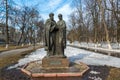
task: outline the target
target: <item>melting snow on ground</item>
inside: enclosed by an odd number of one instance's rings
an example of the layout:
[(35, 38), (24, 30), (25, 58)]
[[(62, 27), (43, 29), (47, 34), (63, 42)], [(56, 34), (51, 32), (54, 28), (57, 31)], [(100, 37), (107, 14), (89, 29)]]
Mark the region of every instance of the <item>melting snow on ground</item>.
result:
[[(114, 67), (116, 67), (120, 68), (120, 63), (119, 65), (120, 61), (120, 58), (110, 56), (101, 54), (100, 53), (96, 53), (94, 52), (88, 51), (81, 49), (71, 47), (67, 46), (67, 48), (65, 50), (65, 55), (68, 57), (70, 61), (79, 63), (80, 62), (87, 63), (85, 64), (92, 65), (106, 65)], [(42, 60), (42, 59), (46, 54), (46, 50), (45, 52), (44, 48), (40, 48), (42, 49), (39, 49), (29, 55), (25, 56), (25, 58), (19, 60), (17, 65), (16, 63), (14, 66), (8, 67), (11, 68), (15, 68), (19, 66), (21, 66), (28, 63), (32, 61), (41, 60)]]
[(89, 72), (92, 74), (100, 74), (100, 72), (92, 71)]
[(42, 49), (37, 49), (36, 51), (31, 53), (30, 55), (26, 55), (25, 58), (19, 60), (18, 63), (13, 66), (11, 66), (7, 69), (15, 68), (26, 64), (30, 62), (38, 60), (42, 60), (42, 59), (46, 54), (46, 50), (45, 52), (44, 48), (40, 48)]
[(114, 67), (116, 67), (120, 68), (120, 63), (119, 65), (120, 61), (120, 58), (110, 56), (101, 54), (100, 53), (96, 53), (94, 52), (88, 51), (81, 49), (71, 47), (67, 47), (65, 54), (68, 56), (71, 61), (79, 62), (83, 62), (89, 65), (106, 65)]

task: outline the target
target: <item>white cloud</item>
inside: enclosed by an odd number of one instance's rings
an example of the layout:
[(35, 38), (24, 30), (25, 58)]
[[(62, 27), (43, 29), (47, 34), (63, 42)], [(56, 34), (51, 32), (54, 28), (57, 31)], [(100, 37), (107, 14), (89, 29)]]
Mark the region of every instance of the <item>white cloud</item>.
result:
[(41, 15), (45, 22), (49, 17), (49, 14), (43, 14), (45, 13), (41, 14)]
[(43, 12), (49, 12), (49, 13), (53, 11), (57, 8), (57, 6), (61, 4), (62, 0), (50, 0), (47, 2), (42, 3), (44, 4), (40, 4), (40, 8), (41, 6), (40, 11)]
[(49, 5), (47, 5), (51, 8), (55, 7), (55, 6), (59, 5), (60, 2), (61, 4), (61, 0), (50, 0)]
[(69, 16), (73, 11), (74, 9), (70, 7), (70, 4), (67, 4), (65, 5), (59, 9), (55, 12), (56, 16), (55, 15), (55, 20), (58, 20), (57, 16), (60, 12), (63, 16), (63, 19), (67, 22), (69, 18)]
[[(43, 14), (42, 12), (41, 15), (44, 19), (45, 20), (49, 18), (49, 13), (53, 11), (56, 7), (57, 6), (63, 1), (61, 0), (49, 0), (49, 1), (46, 5), (42, 6), (41, 12), (42, 10)], [(55, 16), (56, 16), (56, 15), (55, 14)]]
[[(63, 18), (67, 23), (69, 19), (69, 15), (74, 11), (74, 9), (70, 7), (70, 4), (66, 4), (60, 8), (56, 11), (53, 13), (55, 14), (54, 17), (55, 21), (58, 21), (58, 15), (60, 12), (63, 16)], [(45, 13), (41, 14), (44, 19), (45, 20), (49, 18), (49, 13), (47, 14), (43, 14)]]
[[(71, 7), (71, 5), (70, 5), (72, 1), (68, 1), (68, 3), (64, 3), (64, 2), (62, 2), (62, 0), (51, 0), (46, 4), (47, 5), (42, 7), (42, 9), (41, 9), (43, 12), (41, 13), (41, 15), (44, 19), (45, 20), (49, 18), (49, 14), (50, 12), (54, 12), (55, 15), (54, 16), (55, 21), (58, 21), (58, 15), (60, 13), (63, 15), (63, 18), (66, 21), (67, 24), (69, 19), (69, 15), (74, 11), (74, 8)], [(56, 9), (56, 6), (59, 6), (59, 8)], [(60, 4), (63, 3), (63, 5)], [(56, 9), (56, 11), (54, 11)], [(44, 12), (44, 11), (46, 11)], [(60, 5), (60, 6), (59, 5)]]

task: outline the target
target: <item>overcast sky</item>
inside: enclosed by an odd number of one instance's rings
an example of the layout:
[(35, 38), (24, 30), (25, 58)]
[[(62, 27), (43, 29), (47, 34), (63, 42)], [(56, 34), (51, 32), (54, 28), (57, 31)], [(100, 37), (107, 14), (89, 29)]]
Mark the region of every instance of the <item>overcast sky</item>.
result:
[(52, 12), (56, 15), (54, 16), (56, 21), (58, 21), (58, 18), (57, 17), (59, 13), (63, 14), (63, 17), (66, 22), (68, 21), (68, 15), (69, 17), (70, 13), (73, 13), (71, 12), (75, 9), (74, 8), (73, 9), (71, 5), (73, 0), (14, 0), (14, 2), (18, 4), (20, 6), (24, 5), (29, 6), (37, 6), (37, 8), (39, 11), (44, 20), (45, 20), (50, 17), (48, 16), (50, 12)]

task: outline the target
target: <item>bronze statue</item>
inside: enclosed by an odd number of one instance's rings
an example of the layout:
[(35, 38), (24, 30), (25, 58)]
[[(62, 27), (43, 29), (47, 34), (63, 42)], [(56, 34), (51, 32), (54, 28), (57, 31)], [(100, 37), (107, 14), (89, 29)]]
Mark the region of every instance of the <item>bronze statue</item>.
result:
[(62, 14), (60, 14), (58, 15), (59, 21), (58, 20), (57, 25), (54, 19), (54, 14), (52, 13), (49, 14), (50, 19), (47, 19), (47, 20), (45, 24), (45, 50), (47, 50), (47, 54), (48, 56), (52, 56), (65, 57), (64, 52), (65, 47), (66, 49), (66, 24), (62, 17)]
[(50, 18), (48, 19), (47, 20), (45, 24), (45, 49), (47, 50), (47, 54), (48, 56), (52, 56), (55, 55), (56, 51), (56, 35), (57, 27), (56, 23), (54, 19), (54, 15), (55, 14), (51, 13), (49, 15)]
[(64, 57), (65, 57), (64, 52), (65, 47), (66, 49), (66, 24), (64, 20), (63, 19), (62, 14), (60, 14), (58, 15), (59, 21), (57, 22), (57, 26), (58, 30), (56, 34), (57, 37), (56, 42), (57, 46), (56, 44), (57, 49), (58, 50), (56, 50), (58, 55)]

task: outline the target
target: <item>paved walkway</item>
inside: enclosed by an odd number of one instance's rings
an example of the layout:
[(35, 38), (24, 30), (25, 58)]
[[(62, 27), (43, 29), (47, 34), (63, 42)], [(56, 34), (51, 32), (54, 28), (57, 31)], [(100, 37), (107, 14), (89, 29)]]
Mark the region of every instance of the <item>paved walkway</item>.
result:
[[(34, 48), (35, 47), (34, 46), (30, 46), (30, 47), (18, 49), (11, 50), (2, 52), (0, 52), (0, 58), (11, 55), (16, 54), (22, 53), (22, 52), (30, 50)], [(36, 46), (35, 48), (38, 48), (40, 46)]]
[(120, 59), (120, 50), (110, 49), (101, 48), (97, 47), (99, 48), (91, 47), (89, 47), (85, 46), (87, 47), (78, 45), (73, 45), (69, 44), (68, 46), (70, 46), (82, 49), (89, 50), (95, 52), (103, 53), (104, 54), (112, 56), (119, 57)]

